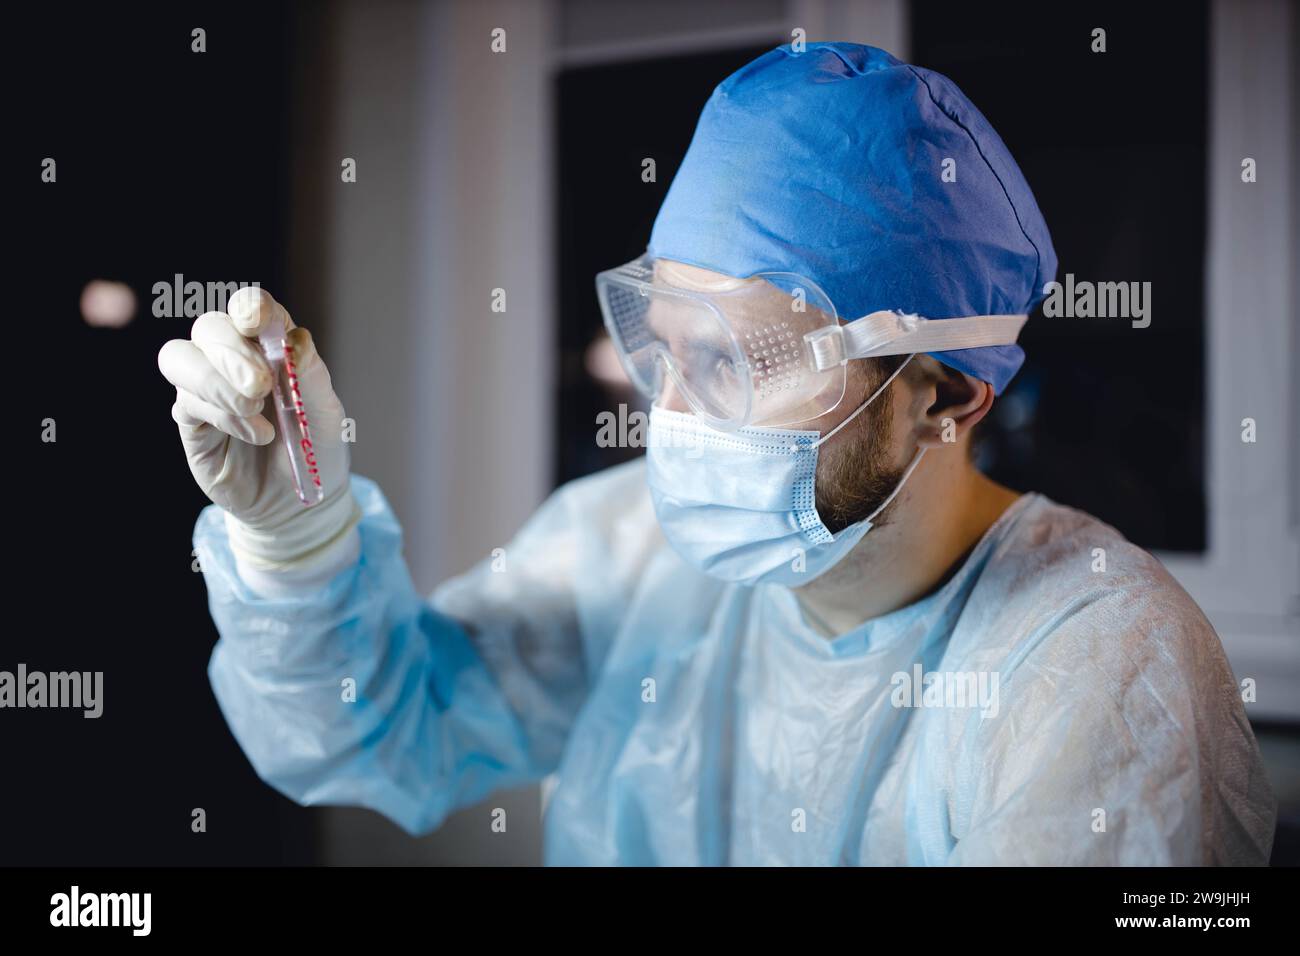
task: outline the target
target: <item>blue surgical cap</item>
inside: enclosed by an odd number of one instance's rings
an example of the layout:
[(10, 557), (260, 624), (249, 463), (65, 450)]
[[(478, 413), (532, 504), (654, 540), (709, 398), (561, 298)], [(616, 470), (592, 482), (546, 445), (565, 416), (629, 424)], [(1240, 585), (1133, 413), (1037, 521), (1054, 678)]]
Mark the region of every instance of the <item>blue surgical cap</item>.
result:
[[(720, 83), (705, 106), (689, 149), (654, 222), (649, 252), (739, 278), (767, 271), (789, 271), (813, 280), (827, 292), (842, 318), (851, 319), (886, 308), (938, 319), (975, 315), (1028, 313), (1043, 296), (1043, 286), (1054, 279), (1057, 262), (1045, 222), (1018, 166), (988, 121), (949, 79), (869, 46), (839, 42), (808, 44), (800, 54), (785, 45), (762, 55)], [(989, 383), (1000, 393), (1022, 364), (1025, 355), (1018, 344), (933, 353), (937, 361)]]

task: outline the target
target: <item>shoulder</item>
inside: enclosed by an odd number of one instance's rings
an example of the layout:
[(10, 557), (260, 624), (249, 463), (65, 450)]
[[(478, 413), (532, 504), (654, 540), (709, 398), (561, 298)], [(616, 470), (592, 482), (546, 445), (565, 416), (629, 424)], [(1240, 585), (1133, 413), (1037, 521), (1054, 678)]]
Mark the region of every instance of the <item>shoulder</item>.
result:
[(1153, 555), (1130, 542), (1116, 529), (1087, 513), (1055, 502), (1041, 494), (1030, 493), (1014, 505), (1016, 512), (1005, 533), (1001, 535), (992, 558), (1001, 570), (1035, 577), (1047, 571), (1095, 584), (1105, 579), (1112, 585), (1129, 586), (1176, 585)]
[(575, 561), (576, 585), (580, 591), (622, 593), (633, 587), (651, 561), (669, 549), (658, 525), (646, 483), (644, 457), (566, 483), (554, 492), (525, 530), (529, 537), (543, 537), (553, 546), (562, 542), (572, 549)]
[(1198, 748), (1205, 759), (1227, 745), (1254, 748), (1233, 674), (1215, 629), (1195, 602), (1152, 554), (1126, 540), (1117, 530), (1087, 514), (1035, 495), (997, 547), (971, 600), (980, 602), (990, 638), (983, 648), (985, 661), (998, 672), (1006, 722), (983, 729), (989, 744), (1000, 738), (1009, 744), (1023, 728), (1073, 727), (1068, 738), (1082, 745), (1088, 740), (1110, 752), (1127, 751), (1137, 761), (1191, 761)]
[(972, 743), (961, 778), (977, 781), (978, 794), (957, 819), (962, 830), (994, 830), (999, 807), (1011, 821), (1041, 820), (1045, 837), (1065, 813), (1075, 826), (1098, 808), (1123, 808), (1123, 818), (1111, 821), (1112, 840), (1078, 845), (1078, 851), (1106, 862), (1259, 862), (1267, 859), (1273, 801), (1236, 683), (1216, 632), (1194, 601), (1155, 557), (1094, 517), (1036, 495), (1024, 504), (996, 544), (964, 614), (983, 636), (971, 639), (963, 668), (984, 667), (996, 674), (997, 715), (977, 723), (949, 723), (948, 730)]
[(1013, 521), (994, 546), (980, 580), (980, 588), (1009, 600), (1023, 616), (1023, 631), (1060, 628), (1067, 625), (1084, 626), (1100, 632), (1132, 631), (1190, 633), (1213, 636), (1213, 629), (1198, 606), (1155, 556), (1124, 538), (1115, 528), (1084, 512), (1058, 504), (1042, 495), (1032, 494), (1024, 501)]
[(577, 503), (592, 504), (620, 501), (627, 505), (629, 498), (639, 496), (649, 502), (645, 474), (646, 466), (644, 456), (632, 461), (610, 467), (567, 482), (555, 490), (555, 496)]
[(1048, 710), (1075, 696), (1095, 713), (1097, 708), (1147, 706), (1163, 711), (1164, 721), (1190, 721), (1197, 701), (1208, 710), (1211, 701), (1229, 710), (1237, 688), (1215, 629), (1192, 598), (1152, 554), (1126, 540), (1116, 529), (1085, 513), (1034, 494), (993, 548), (967, 610), (985, 623), (980, 655), (999, 670), (1007, 704)]
[(556, 517), (581, 527), (592, 542), (604, 542), (612, 548), (640, 541), (659, 540), (658, 528), (646, 482), (646, 467), (644, 457), (567, 482), (558, 488), (542, 509), (557, 512)]

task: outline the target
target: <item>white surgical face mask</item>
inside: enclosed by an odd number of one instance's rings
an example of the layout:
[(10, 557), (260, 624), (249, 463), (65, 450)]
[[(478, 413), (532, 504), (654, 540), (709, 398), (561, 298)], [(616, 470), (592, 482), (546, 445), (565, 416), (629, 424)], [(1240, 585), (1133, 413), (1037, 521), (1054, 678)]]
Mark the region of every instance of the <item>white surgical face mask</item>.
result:
[(711, 429), (693, 415), (652, 408), (647, 453), (649, 486), (658, 521), (670, 545), (688, 563), (711, 576), (746, 586), (767, 582), (797, 587), (814, 579), (845, 557), (871, 528), (873, 519), (893, 500), (926, 451), (920, 448), (890, 496), (870, 516), (832, 536), (816, 511), (815, 480), (818, 448), (874, 401), (907, 364), (906, 360), (869, 398), (825, 437), (820, 432), (752, 426), (728, 433)]

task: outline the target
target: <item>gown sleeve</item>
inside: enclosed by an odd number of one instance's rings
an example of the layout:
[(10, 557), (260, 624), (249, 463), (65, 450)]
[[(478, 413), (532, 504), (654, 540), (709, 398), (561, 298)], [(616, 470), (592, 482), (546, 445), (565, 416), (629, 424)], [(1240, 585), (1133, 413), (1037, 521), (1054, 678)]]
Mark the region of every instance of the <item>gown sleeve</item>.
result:
[[(241, 579), (216, 506), (204, 510), (194, 533), (219, 637), (210, 661), (209, 678), (224, 716), (259, 777), (300, 804), (361, 805), (383, 813), (414, 835), (434, 830), (452, 810), (475, 803), (494, 791), (539, 779), (555, 769), (610, 632), (579, 591), (595, 556), (592, 522), (574, 521), (574, 512), (592, 492), (577, 482), (554, 493), (503, 551), (438, 589), (430, 600), (417, 593), (401, 553), (401, 528), (376, 484), (354, 475), (352, 489), (361, 511), (359, 560), (324, 584), (285, 596), (266, 597)], [(624, 582), (609, 565), (600, 592), (606, 603), (617, 605)]]

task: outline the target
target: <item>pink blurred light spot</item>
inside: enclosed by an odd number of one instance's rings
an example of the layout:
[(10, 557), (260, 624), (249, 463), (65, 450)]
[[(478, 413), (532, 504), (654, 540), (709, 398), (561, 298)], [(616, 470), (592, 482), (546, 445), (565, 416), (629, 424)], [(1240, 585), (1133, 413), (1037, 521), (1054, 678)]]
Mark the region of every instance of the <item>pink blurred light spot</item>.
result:
[(586, 351), (584, 363), (587, 371), (593, 378), (604, 385), (616, 387), (629, 387), (631, 383), (619, 359), (616, 349), (607, 334), (602, 334), (591, 343)]
[(135, 316), (137, 303), (134, 291), (124, 283), (99, 279), (88, 282), (80, 297), (80, 308), (84, 321), (93, 327), (120, 328), (129, 323)]

